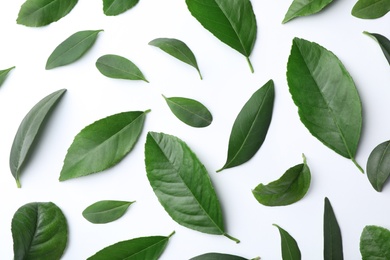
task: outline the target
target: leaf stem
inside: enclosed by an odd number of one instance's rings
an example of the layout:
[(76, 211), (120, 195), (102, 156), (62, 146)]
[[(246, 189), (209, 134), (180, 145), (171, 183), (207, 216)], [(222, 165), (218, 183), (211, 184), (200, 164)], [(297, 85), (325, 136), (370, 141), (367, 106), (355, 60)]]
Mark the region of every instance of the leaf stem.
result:
[(351, 158), (352, 162), (356, 165), (361, 172), (362, 173), (364, 174), (364, 172), (363, 168), (359, 165), (355, 159), (356, 158)]
[(254, 69), (252, 64), (249, 58), (250, 57), (246, 57), (248, 64), (252, 73), (254, 73)]
[(197, 70), (201, 80), (203, 80), (202, 74), (201, 73), (199, 69)]
[(236, 243), (240, 243), (240, 240), (229, 235), (230, 234), (224, 233), (223, 235), (228, 238), (236, 242)]
[(175, 233), (175, 231), (173, 231), (168, 237), (168, 238), (172, 237)]
[(17, 188), (21, 188), (21, 184), (18, 178), (16, 180)]

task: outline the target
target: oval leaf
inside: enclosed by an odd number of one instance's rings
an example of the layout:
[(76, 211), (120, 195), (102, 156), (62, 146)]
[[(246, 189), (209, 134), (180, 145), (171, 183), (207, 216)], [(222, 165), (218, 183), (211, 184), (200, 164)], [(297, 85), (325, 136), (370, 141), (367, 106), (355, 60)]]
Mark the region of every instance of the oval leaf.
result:
[(282, 257), (283, 260), (300, 260), (301, 258), (301, 254), (300, 250), (296, 241), (289, 233), (279, 226), (275, 224), (274, 224), (278, 229), (281, 237), (281, 241)]
[(390, 10), (390, 0), (358, 0), (352, 9), (352, 15), (358, 18), (367, 19), (374, 19), (379, 18), (387, 14)]
[(144, 112), (140, 111), (125, 112), (113, 115), (99, 120), (86, 127), (77, 134), (67, 152), (61, 172), (59, 180), (63, 181), (74, 178), (88, 175), (93, 173), (100, 172), (113, 166), (123, 159), (134, 147), (142, 131), (146, 115), (150, 110)]
[(55, 49), (51, 54), (48, 59), (46, 65), (46, 70), (52, 69), (61, 66), (69, 64), (76, 61), (84, 55), (92, 46), (95, 42), (97, 38), (99, 32), (104, 30), (88, 30), (86, 31), (80, 31), (75, 33), (69, 37), (59, 45)]
[(360, 238), (360, 251), (362, 256), (362, 260), (376, 260), (381, 259), (385, 260), (389, 259), (390, 255), (390, 230), (382, 227), (369, 225), (364, 228)]
[(213, 119), (211, 114), (209, 110), (201, 103), (195, 100), (186, 98), (178, 97), (172, 97), (168, 98), (164, 97), (170, 109), (175, 116), (180, 120), (186, 124), (195, 127), (205, 127), (211, 124)]
[(256, 153), (264, 142), (271, 121), (274, 101), (274, 84), (272, 80), (269, 80), (268, 82), (253, 94), (243, 107), (235, 120), (230, 134), (228, 152), (226, 163), (221, 169), (216, 171), (219, 172), (225, 169), (240, 165), (251, 159)]
[(37, 202), (33, 203), (29, 203), (19, 208), (13, 216), (11, 230), (14, 243), (14, 260), (29, 259), (60, 259), (66, 247), (68, 238), (68, 229), (66, 219), (60, 208), (57, 207), (54, 203), (48, 202)]
[(11, 70), (15, 68), (15, 66), (12, 67), (4, 70), (0, 70), (0, 87), (1, 87), (8, 75)]
[[(238, 256), (228, 254), (216, 253), (206, 253), (192, 258), (189, 260), (248, 260), (248, 259)], [(254, 258), (256, 259), (251, 259), (254, 260), (259, 258)]]
[(94, 255), (88, 258), (88, 260), (108, 260), (106, 259), (115, 260), (137, 260), (141, 259), (156, 260), (161, 256), (167, 245), (169, 239), (174, 233), (174, 232), (167, 237), (161, 236), (157, 236), (143, 237), (135, 238), (130, 240), (122, 241), (107, 247), (99, 251)]
[(315, 1), (307, 0), (294, 0), (290, 6), (286, 14), (282, 23), (286, 23), (291, 20), (297, 17), (306, 16), (314, 14), (319, 12), (325, 7), (330, 4), (333, 0), (313, 0)]
[(149, 45), (151, 45), (159, 48), (165, 52), (178, 59), (185, 63), (186, 63), (193, 67), (197, 70), (200, 77), (202, 80), (202, 76), (199, 69), (195, 56), (189, 47), (183, 42), (177, 39), (169, 38), (158, 38), (149, 42)]
[(325, 198), (324, 209), (324, 229), (323, 227), (324, 235), (324, 260), (343, 260), (343, 250), (341, 232), (331, 204), (328, 198)]
[(85, 209), (82, 213), (85, 219), (92, 223), (97, 224), (101, 224), (108, 223), (114, 221), (118, 219), (124, 215), (128, 208), (133, 202), (123, 201), (103, 200), (92, 204)]
[(191, 13), (202, 25), (205, 28), (220, 40), (246, 57), (251, 70), (253, 73), (253, 68), (249, 58), (255, 44), (257, 32), (256, 18), (250, 1), (248, 0), (235, 1), (217, 0), (186, 0), (187, 7)]
[(103, 10), (105, 15), (110, 16), (115, 16), (125, 12), (135, 6), (139, 1), (140, 0), (103, 0)]
[(21, 6), (16, 23), (31, 27), (39, 27), (47, 25), (51, 23), (59, 20), (68, 14), (74, 7), (77, 4), (78, 0), (26, 0), (26, 2)]
[(300, 119), (313, 136), (337, 153), (352, 160), (363, 173), (363, 169), (356, 162), (355, 157), (360, 137), (362, 126), (362, 107), (359, 95), (351, 76), (340, 61), (334, 54), (318, 44), (302, 39), (294, 38), (292, 47), (287, 66), (287, 79), (289, 88), (293, 101), (297, 106)]
[(120, 79), (135, 80), (142, 80), (148, 82), (142, 73), (136, 65), (129, 60), (123, 57), (117, 55), (113, 55), (109, 54), (110, 55), (105, 55), (99, 58), (96, 63), (96, 66), (101, 73), (106, 76), (112, 78)]
[(370, 36), (377, 41), (379, 45), (382, 50), (385, 57), (389, 64), (390, 64), (390, 40), (385, 37), (379, 34), (375, 33), (370, 33), (365, 31), (364, 33), (369, 36)]
[(52, 109), (57, 103), (64, 93), (65, 93), (66, 89), (61, 89), (47, 96), (41, 100), (29, 111), (20, 124), (12, 144), (10, 155), (10, 166), (11, 172), (15, 179), (18, 187), (21, 187), (19, 178), (20, 178), (22, 168), (26, 160), (32, 149), (34, 142), (38, 139), (40, 131), (44, 125), (45, 119), (47, 119)]
[(252, 191), (254, 196), (258, 202), (266, 206), (283, 206), (292, 204), (298, 201), (304, 197), (308, 190), (310, 186), (311, 179), (311, 175), (310, 170), (306, 162), (306, 159), (303, 155), (304, 162), (288, 169), (279, 179), (270, 183), (266, 185), (260, 184)]
[(376, 191), (381, 192), (384, 185), (388, 179), (390, 175), (390, 141), (386, 141), (376, 146), (370, 154), (367, 163), (367, 176), (371, 184)]
[(221, 208), (216, 194), (207, 171), (204, 166), (186, 144), (181, 140), (176, 137), (162, 133), (148, 132), (147, 139), (145, 145), (145, 160), (147, 176), (154, 191), (161, 204), (174, 221), (188, 228), (209, 234), (224, 235), (239, 242), (225, 233)]

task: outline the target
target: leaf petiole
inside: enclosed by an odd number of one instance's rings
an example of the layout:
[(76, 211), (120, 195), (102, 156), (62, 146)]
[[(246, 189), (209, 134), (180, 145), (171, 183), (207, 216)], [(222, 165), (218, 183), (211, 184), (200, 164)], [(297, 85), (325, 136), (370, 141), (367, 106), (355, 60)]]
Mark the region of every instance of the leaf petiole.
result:
[(250, 57), (246, 57), (248, 64), (252, 73), (254, 73), (254, 69), (252, 64), (249, 58)]
[(236, 243), (240, 243), (240, 240), (234, 237), (233, 237), (226, 233), (223, 234), (223, 235), (231, 240), (235, 241)]

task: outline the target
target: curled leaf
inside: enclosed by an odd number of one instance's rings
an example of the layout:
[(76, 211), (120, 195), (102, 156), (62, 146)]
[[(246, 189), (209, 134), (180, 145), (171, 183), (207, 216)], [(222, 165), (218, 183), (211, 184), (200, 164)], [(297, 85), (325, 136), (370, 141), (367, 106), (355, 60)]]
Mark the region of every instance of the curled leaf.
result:
[(118, 219), (124, 215), (128, 208), (133, 202), (123, 201), (103, 200), (94, 203), (86, 208), (82, 213), (85, 219), (92, 223), (99, 224), (109, 223)]
[(301, 258), (301, 254), (300, 250), (296, 241), (289, 233), (279, 226), (275, 224), (274, 224), (278, 229), (280, 234), (281, 240), (282, 259), (285, 260), (300, 260)]
[[(191, 260), (249, 260), (249, 259), (234, 255), (229, 254), (217, 253), (207, 253), (205, 254), (199, 255), (190, 259)], [(254, 258), (256, 259), (251, 259), (253, 260), (258, 259), (260, 258)]]
[(365, 31), (364, 34), (365, 34), (376, 40), (380, 47), (385, 57), (389, 64), (390, 64), (390, 41), (385, 36), (375, 33), (370, 33)]
[(0, 70), (0, 87), (1, 87), (8, 75), (11, 70), (15, 68), (15, 66), (9, 68), (8, 69), (2, 70)]
[(375, 147), (368, 157), (367, 166), (367, 176), (371, 184), (376, 191), (381, 192), (384, 185), (388, 179), (390, 175), (390, 140), (382, 143)]

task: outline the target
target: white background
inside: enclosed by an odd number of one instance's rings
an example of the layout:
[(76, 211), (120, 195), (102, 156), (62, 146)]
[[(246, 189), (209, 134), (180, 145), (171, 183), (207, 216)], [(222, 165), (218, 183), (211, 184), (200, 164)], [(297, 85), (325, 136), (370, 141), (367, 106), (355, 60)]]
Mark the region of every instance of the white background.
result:
[[(390, 68), (377, 43), (361, 32), (377, 32), (389, 38), (390, 15), (374, 20), (361, 20), (350, 15), (354, 0), (336, 1), (318, 14), (295, 19), (285, 25), (280, 24), (292, 1), (252, 1), (258, 28), (258, 36), (251, 58), (256, 73), (251, 73), (244, 57), (218, 40), (192, 17), (183, 0), (160, 1), (142, 0), (132, 9), (116, 17), (108, 17), (103, 14), (101, 1), (81, 0), (69, 14), (58, 22), (39, 28), (31, 28), (16, 24), (17, 13), (24, 0), (5, 1), (0, 11), (1, 40), (0, 45), (0, 69), (16, 66), (0, 89), (0, 201), (0, 259), (13, 259), (13, 243), (10, 229), (13, 215), (18, 208), (29, 202), (53, 202), (61, 208), (67, 219), (69, 227), (69, 240), (63, 259), (85, 259), (101, 249), (117, 242), (143, 236), (166, 235), (176, 231), (160, 259), (186, 259), (208, 252), (236, 254), (248, 258), (259, 256), (265, 260), (281, 259), (280, 236), (273, 223), (280, 225), (296, 239), (304, 259), (323, 259), (323, 218), (324, 198), (329, 197), (342, 231), (345, 260), (361, 259), (358, 240), (365, 225), (377, 225), (390, 229), (390, 186), (380, 194), (372, 188), (365, 174), (361, 174), (354, 164), (326, 147), (310, 134), (300, 121), (286, 82), (286, 65), (293, 38), (299, 37), (316, 42), (336, 54), (353, 77), (361, 97), (363, 108), (363, 130), (356, 158), (364, 169), (371, 150), (381, 142), (390, 139), (390, 123), (388, 113), (390, 109)], [(177, 136), (186, 142), (208, 169), (222, 206), (227, 233), (240, 239), (242, 243), (236, 244), (225, 237), (205, 234), (183, 227), (172, 220), (159, 203), (146, 177), (144, 161), (144, 144), (147, 131), (162, 132)], [(133, 151), (114, 167), (101, 173), (63, 182), (57, 181), (68, 148), (79, 130), (97, 120), (120, 112), (151, 109), (139, 140)], [(274, 79), (276, 92), (273, 116), (266, 140), (256, 155), (243, 165), (216, 173), (225, 163), (229, 136), (235, 118), (249, 97), (269, 79)], [(9, 155), (13, 139), (23, 117), (43, 97), (63, 87), (68, 90), (56, 107), (31, 158), (21, 177), (22, 188), (18, 189), (9, 169)], [(313, 175), (310, 190), (301, 201), (286, 207), (266, 207), (256, 201), (250, 191), (260, 183), (268, 183), (279, 178), (288, 168), (302, 162), (303, 152)], [(77, 31), (103, 29), (91, 50), (76, 63), (46, 71), (45, 66), (47, 58), (58, 44)], [(171, 113), (161, 95), (194, 98), (207, 106), (215, 119), (209, 127), (198, 129), (185, 125)], [(95, 61), (104, 54), (116, 54), (128, 58), (138, 66), (150, 82), (118, 80), (105, 77), (95, 68)], [(89, 204), (107, 199), (136, 201), (122, 218), (114, 222), (102, 225), (91, 224), (82, 217), (81, 213)], [(194, 52), (204, 79), (200, 80), (196, 70), (147, 43), (158, 37), (176, 38), (185, 42)]]

